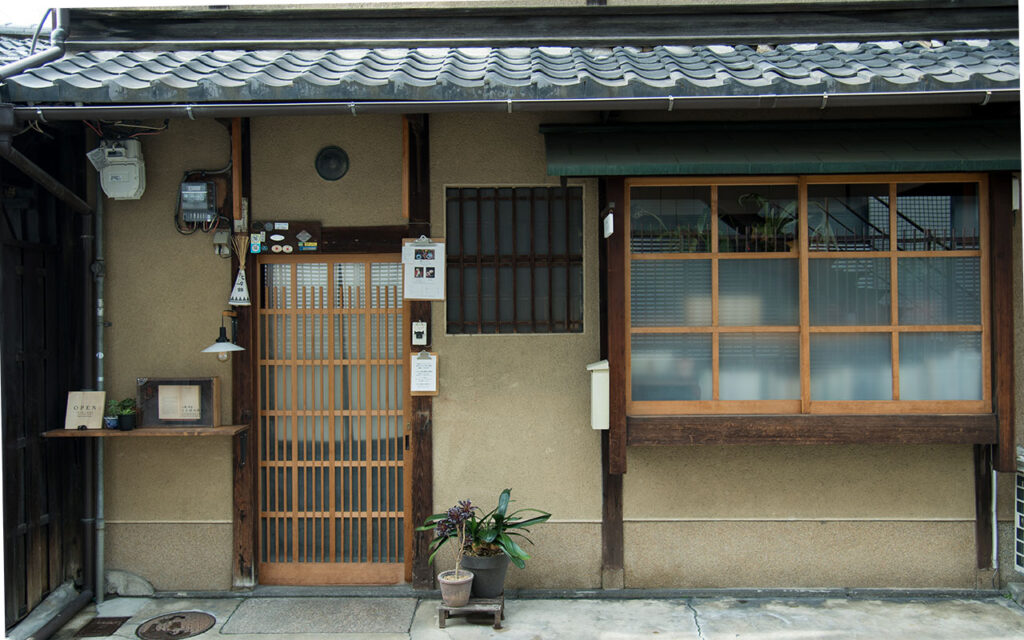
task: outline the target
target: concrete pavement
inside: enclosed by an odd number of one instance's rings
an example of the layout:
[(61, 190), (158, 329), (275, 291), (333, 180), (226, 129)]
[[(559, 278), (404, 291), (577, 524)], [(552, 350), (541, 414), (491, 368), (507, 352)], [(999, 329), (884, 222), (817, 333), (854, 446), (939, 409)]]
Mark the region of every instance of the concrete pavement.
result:
[(503, 629), (493, 630), (490, 619), (450, 618), (446, 629), (437, 628), (437, 599), (402, 596), (389, 597), (315, 596), (302, 597), (116, 598), (86, 608), (59, 631), (55, 640), (71, 640), (79, 629), (98, 614), (105, 617), (131, 616), (110, 639), (123, 640), (136, 639), (136, 628), (157, 615), (180, 611), (205, 611), (217, 619), (212, 629), (195, 637), (207, 640), (478, 640), (500, 638), (507, 640), (630, 640), (649, 637), (664, 640), (850, 640), (894, 638), (929, 640), (1019, 640), (1024, 638), (1024, 609), (1006, 597), (789, 597), (583, 598), (507, 598)]

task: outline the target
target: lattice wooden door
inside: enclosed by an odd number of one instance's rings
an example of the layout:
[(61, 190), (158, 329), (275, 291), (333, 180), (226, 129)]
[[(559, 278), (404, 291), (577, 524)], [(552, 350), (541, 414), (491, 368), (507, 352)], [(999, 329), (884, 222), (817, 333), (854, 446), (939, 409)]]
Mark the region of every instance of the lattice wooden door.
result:
[(412, 534), (406, 511), (405, 437), (404, 328), (401, 263), (393, 256), (267, 256), (260, 259), (258, 362), (259, 370), (259, 581), (265, 584), (388, 584), (407, 579), (406, 548)]

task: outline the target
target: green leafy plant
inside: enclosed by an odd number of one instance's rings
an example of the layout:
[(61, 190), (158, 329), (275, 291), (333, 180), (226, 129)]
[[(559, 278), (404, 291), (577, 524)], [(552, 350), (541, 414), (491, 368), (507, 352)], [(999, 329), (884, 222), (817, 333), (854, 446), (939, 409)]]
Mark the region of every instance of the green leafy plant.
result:
[[(468, 501), (461, 501), (449, 511), (429, 516), (417, 531), (434, 531), (435, 536), (429, 546), (431, 553), (428, 561), (432, 562), (438, 550), (451, 540), (459, 560), (463, 554), (479, 556), (492, 556), (504, 553), (516, 567), (523, 568), (530, 557), (518, 543), (517, 539), (533, 542), (524, 534), (529, 532), (529, 527), (550, 520), (551, 514), (537, 509), (525, 508), (508, 513), (511, 489), (505, 489), (499, 496), (497, 507), (484, 514), (478, 507), (472, 507)], [(451, 527), (453, 510), (459, 510), (463, 504), (469, 507), (469, 517), (462, 521), (462, 534), (458, 526)]]
[(127, 415), (134, 415), (137, 411), (136, 399), (128, 397), (122, 400), (118, 401), (112, 399), (108, 401), (107, 406), (106, 415), (112, 416)]

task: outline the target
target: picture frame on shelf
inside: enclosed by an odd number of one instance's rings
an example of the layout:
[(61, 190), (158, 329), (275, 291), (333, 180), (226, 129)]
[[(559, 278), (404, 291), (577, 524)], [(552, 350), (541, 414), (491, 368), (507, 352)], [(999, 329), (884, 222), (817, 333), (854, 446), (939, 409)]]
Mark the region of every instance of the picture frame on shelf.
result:
[(219, 377), (167, 378), (139, 377), (137, 381), (138, 422), (140, 428), (185, 426), (212, 427), (221, 426)]

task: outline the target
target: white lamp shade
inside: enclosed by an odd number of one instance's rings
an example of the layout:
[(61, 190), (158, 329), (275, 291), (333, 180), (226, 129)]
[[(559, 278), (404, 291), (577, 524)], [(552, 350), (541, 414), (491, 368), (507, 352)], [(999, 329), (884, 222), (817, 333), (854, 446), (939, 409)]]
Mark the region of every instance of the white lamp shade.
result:
[(245, 350), (244, 348), (231, 342), (227, 337), (225, 327), (221, 326), (219, 336), (215, 342), (210, 346), (202, 350), (203, 353), (216, 353)]

